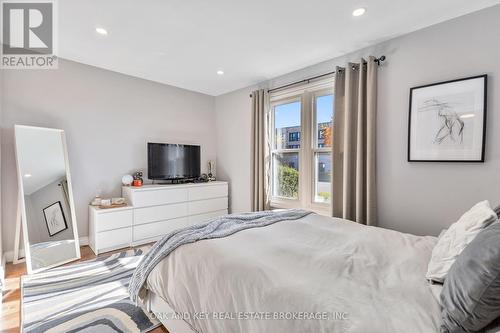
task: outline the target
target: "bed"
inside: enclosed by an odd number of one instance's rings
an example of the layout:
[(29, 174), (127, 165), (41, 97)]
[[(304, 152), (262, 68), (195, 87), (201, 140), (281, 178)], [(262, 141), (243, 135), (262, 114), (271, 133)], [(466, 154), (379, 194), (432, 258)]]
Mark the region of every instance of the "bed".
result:
[(437, 241), (435, 237), (421, 237), (380, 228), (365, 226), (345, 220), (311, 214), (297, 220), (283, 221), (266, 226), (244, 230), (227, 237), (200, 241), (181, 246), (160, 261), (147, 277), (145, 285), (148, 291), (145, 302), (150, 311), (154, 312), (171, 333), (302, 332), (408, 332), (438, 332), (440, 323), (440, 307), (425, 276), (432, 250)]

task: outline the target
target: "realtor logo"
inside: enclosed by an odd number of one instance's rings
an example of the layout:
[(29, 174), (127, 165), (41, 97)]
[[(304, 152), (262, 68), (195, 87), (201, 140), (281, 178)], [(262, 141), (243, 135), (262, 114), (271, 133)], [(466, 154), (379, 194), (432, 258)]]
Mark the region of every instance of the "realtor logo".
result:
[(50, 0), (34, 2), (26, 2), (10, 0), (2, 0), (2, 59), (1, 64), (2, 68), (29, 69), (46, 69), (57, 68), (57, 58), (54, 54), (55, 39), (54, 22), (54, 2)]

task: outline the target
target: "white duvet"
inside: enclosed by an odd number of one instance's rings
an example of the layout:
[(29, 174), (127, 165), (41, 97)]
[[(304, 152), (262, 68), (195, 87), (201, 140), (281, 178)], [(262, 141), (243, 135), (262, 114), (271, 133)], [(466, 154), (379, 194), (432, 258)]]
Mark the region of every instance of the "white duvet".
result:
[[(385, 332), (439, 332), (440, 308), (425, 278), (427, 267), (436, 238), (414, 236), (380, 228), (362, 226), (356, 223), (313, 214), (299, 220), (280, 222), (266, 227), (244, 230), (226, 238), (201, 241), (180, 247), (156, 266), (147, 280), (148, 288), (161, 297), (176, 311), (191, 316), (186, 321), (200, 333), (270, 332)], [(302, 319), (272, 319), (280, 316), (286, 318), (301, 316)]]

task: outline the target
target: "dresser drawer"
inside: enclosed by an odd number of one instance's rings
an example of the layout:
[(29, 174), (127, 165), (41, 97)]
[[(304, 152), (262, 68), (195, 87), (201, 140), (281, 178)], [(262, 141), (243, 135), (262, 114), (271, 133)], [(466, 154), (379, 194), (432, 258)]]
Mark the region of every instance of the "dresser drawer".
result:
[(163, 189), (153, 190), (138, 191), (132, 195), (132, 202), (131, 204), (136, 207), (141, 207), (159, 205), (175, 203), (184, 202), (188, 201), (188, 188), (174, 189), (169, 189), (161, 188)]
[(213, 212), (202, 214), (189, 216), (189, 225), (199, 224), (205, 222), (206, 222), (210, 219), (220, 216), (225, 215), (229, 214), (228, 213), (227, 209), (225, 210), (221, 210)]
[(228, 196), (228, 184), (222, 184), (220, 185), (212, 185), (208, 186), (198, 187), (189, 188), (189, 200), (200, 200), (213, 198), (224, 197)]
[(104, 249), (124, 247), (128, 247), (132, 241), (132, 226), (127, 228), (123, 228), (114, 230), (99, 232), (97, 235), (97, 246), (99, 250)]
[(174, 204), (168, 205), (139, 208), (134, 210), (134, 223), (135, 225), (152, 222), (183, 217), (188, 215), (188, 203), (180, 203), (178, 204)]
[(188, 211), (189, 215), (193, 215), (207, 213), (227, 209), (228, 207), (228, 197), (212, 199), (189, 202)]
[(158, 237), (165, 235), (174, 230), (184, 227), (188, 225), (188, 217), (183, 217), (185, 218), (181, 218), (164, 221), (157, 222), (134, 226), (134, 242), (149, 238)]
[(114, 229), (126, 227), (131, 227), (133, 223), (133, 210), (125, 210), (123, 211), (119, 211), (101, 212), (96, 215), (96, 231), (99, 232)]

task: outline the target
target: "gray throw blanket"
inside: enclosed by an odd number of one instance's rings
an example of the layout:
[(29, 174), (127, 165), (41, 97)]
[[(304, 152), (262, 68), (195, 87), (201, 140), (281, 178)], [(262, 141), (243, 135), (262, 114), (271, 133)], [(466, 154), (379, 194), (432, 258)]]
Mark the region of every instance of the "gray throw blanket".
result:
[(193, 243), (200, 240), (209, 239), (222, 238), (233, 234), (239, 231), (252, 228), (268, 226), (277, 222), (288, 220), (296, 220), (306, 216), (312, 213), (307, 211), (296, 209), (276, 211), (265, 211), (261, 212), (227, 215), (215, 218), (204, 223), (176, 230), (168, 234), (154, 244), (148, 253), (144, 257), (135, 270), (129, 284), (128, 290), (132, 301), (137, 305), (139, 300), (143, 300), (147, 294), (146, 288), (144, 286), (147, 278), (156, 265), (178, 247), (185, 244)]

